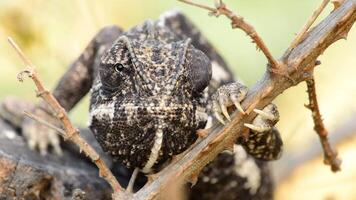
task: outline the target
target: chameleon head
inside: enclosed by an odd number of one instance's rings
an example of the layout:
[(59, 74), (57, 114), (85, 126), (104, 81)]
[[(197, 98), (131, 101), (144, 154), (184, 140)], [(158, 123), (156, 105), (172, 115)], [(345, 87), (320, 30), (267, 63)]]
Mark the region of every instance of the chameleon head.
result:
[(189, 147), (196, 139), (196, 130), (205, 126), (206, 120), (206, 90), (211, 78), (211, 63), (204, 53), (194, 48), (189, 39), (181, 39), (165, 28), (149, 21), (126, 32), (116, 40), (112, 47), (103, 54), (98, 74), (93, 86), (90, 111), (91, 115), (90, 126), (103, 149), (128, 167), (137, 167), (148, 173), (154, 166), (167, 160), (170, 156), (180, 153)]

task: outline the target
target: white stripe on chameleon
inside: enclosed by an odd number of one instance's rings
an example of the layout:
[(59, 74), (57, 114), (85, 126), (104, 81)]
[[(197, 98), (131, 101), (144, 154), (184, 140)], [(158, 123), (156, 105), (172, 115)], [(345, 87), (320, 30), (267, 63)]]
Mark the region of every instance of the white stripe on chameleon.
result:
[(244, 188), (249, 189), (251, 194), (255, 194), (259, 188), (261, 183), (261, 173), (259, 168), (253, 159), (249, 157), (248, 156), (246, 152), (241, 145), (234, 145), (235, 163), (235, 172), (242, 177), (246, 177), (247, 181), (244, 185)]
[(117, 101), (112, 101), (111, 103), (107, 104), (101, 104), (97, 107), (93, 107), (89, 113), (89, 119), (88, 124), (90, 125), (94, 116), (98, 119), (102, 119), (104, 116), (108, 116), (110, 120), (114, 118), (115, 108), (115, 102)]
[(148, 160), (144, 167), (143, 166), (142, 172), (146, 173), (150, 172), (150, 171), (152, 167), (155, 163), (158, 158), (160, 149), (161, 149), (163, 138), (163, 132), (161, 128), (158, 128), (156, 131), (155, 140)]

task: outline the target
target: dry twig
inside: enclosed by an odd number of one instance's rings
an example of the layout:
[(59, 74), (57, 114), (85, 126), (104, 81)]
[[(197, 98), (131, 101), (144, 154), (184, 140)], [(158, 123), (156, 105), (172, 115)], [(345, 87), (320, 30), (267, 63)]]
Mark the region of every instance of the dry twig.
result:
[(253, 41), (257, 46), (262, 51), (266, 57), (268, 61), (272, 71), (279, 74), (284, 74), (285, 72), (283, 65), (278, 61), (274, 58), (262, 39), (259, 35), (255, 30), (253, 26), (246, 22), (243, 17), (237, 15), (232, 11), (220, 0), (215, 3), (216, 8), (211, 7), (192, 2), (193, 1), (187, 0), (177, 0), (187, 4), (191, 5), (210, 11), (210, 14), (212, 14), (218, 17), (218, 16), (223, 15), (230, 19), (231, 21), (232, 28), (239, 28), (245, 32)]
[(328, 139), (328, 133), (323, 122), (321, 114), (319, 109), (316, 92), (315, 84), (315, 80), (313, 78), (306, 81), (307, 85), (307, 90), (309, 98), (309, 104), (305, 106), (312, 111), (312, 115), (314, 123), (314, 129), (318, 135), (323, 149), (324, 155), (324, 163), (331, 166), (331, 171), (336, 172), (340, 170), (341, 161), (337, 156), (337, 152), (334, 151), (331, 146)]
[(299, 44), (301, 43), (301, 42), (305, 37), (308, 31), (317, 18), (325, 8), (330, 1), (331, 0), (323, 0), (321, 4), (321, 5), (318, 6), (313, 13), (313, 15), (309, 18), (307, 22), (303, 27), (299, 33), (297, 35), (286, 52), (287, 52), (287, 54)]
[[(229, 148), (246, 129), (242, 124), (252, 121), (255, 116), (251, 111), (255, 108), (261, 108), (267, 105), (277, 96), (287, 89), (299, 83), (312, 78), (312, 70), (315, 65), (317, 57), (323, 52), (333, 43), (339, 39), (344, 38), (347, 33), (356, 20), (356, 4), (355, 0), (345, 0), (338, 9), (333, 12), (305, 36), (304, 40), (283, 57), (279, 60), (285, 61), (283, 68), (286, 68), (285, 72), (295, 81), (291, 82), (286, 76), (280, 76), (279, 73), (272, 74), (267, 71), (262, 79), (251, 89), (242, 105), (247, 114), (235, 113), (233, 120), (224, 127), (219, 124), (215, 124), (208, 135), (199, 141), (157, 174), (150, 176), (149, 181), (144, 187), (135, 194), (117, 193), (113, 194), (115, 199), (155, 199), (171, 182), (188, 181), (194, 182), (200, 171), (203, 167), (217, 156), (222, 151)], [(217, 15), (223, 14), (232, 20), (233, 28), (239, 27), (246, 32), (256, 43), (261, 49), (266, 56), (271, 66), (277, 70), (282, 66), (274, 59), (261, 39), (250, 25), (245, 22), (242, 17), (237, 16), (227, 9), (219, 0), (218, 8), (213, 8), (193, 3), (187, 0), (179, 0), (208, 10)], [(42, 98), (51, 96), (49, 92), (40, 93)], [(116, 187), (117, 191), (123, 191), (118, 184), (111, 187)], [(37, 77), (30, 69), (28, 74)], [(76, 139), (77, 132), (74, 128), (75, 131), (72, 137)]]
[[(45, 89), (41, 80), (38, 74), (35, 69), (35, 66), (31, 62), (25, 55), (15, 42), (9, 37), (8, 40), (26, 66), (27, 69), (23, 71), (18, 75), (18, 79), (22, 82), (25, 74), (32, 79), (35, 84), (37, 88), (37, 95), (43, 99), (50, 107), (53, 111), (55, 115), (62, 123), (65, 131), (58, 131), (62, 134), (59, 135), (65, 134), (65, 138), (73, 142), (95, 163), (99, 170), (99, 175), (107, 181), (110, 185), (113, 190), (114, 194), (120, 194), (124, 191), (102, 159), (100, 158), (98, 153), (81, 137), (78, 130), (72, 125), (66, 112), (61, 106), (55, 98), (49, 91)], [(54, 126), (47, 123), (43, 123), (44, 120), (39, 119), (35, 116), (31, 115), (30, 116), (37, 121), (56, 130), (60, 129)]]
[(345, 36), (349, 31), (356, 19), (356, 4), (355, 0), (345, 0), (343, 4), (315, 27), (289, 54), (281, 58), (285, 63), (288, 69), (288, 75), (296, 81), (292, 82), (285, 76), (280, 76), (266, 72), (263, 78), (257, 83), (253, 87), (248, 94), (242, 105), (247, 114), (236, 113), (232, 121), (224, 127), (220, 125), (216, 124), (211, 128), (211, 132), (203, 139), (199, 141), (187, 152), (185, 152), (181, 158), (174, 161), (160, 172), (150, 177), (151, 181), (139, 191), (133, 195), (133, 199), (154, 199), (171, 182), (181, 180), (194, 182), (195, 178), (203, 167), (217, 156), (220, 152), (229, 147), (229, 145), (235, 141), (237, 137), (240, 137), (245, 129), (243, 124), (252, 120), (255, 116), (251, 111), (255, 108), (262, 108), (271, 102), (271, 101), (285, 90), (312, 77), (312, 70), (319, 55), (323, 53), (331, 44)]

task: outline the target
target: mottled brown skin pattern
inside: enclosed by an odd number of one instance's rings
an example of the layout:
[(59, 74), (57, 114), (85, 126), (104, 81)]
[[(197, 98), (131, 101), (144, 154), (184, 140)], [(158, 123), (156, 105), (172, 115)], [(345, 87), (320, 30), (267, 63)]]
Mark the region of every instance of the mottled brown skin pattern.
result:
[[(188, 148), (197, 139), (196, 130), (205, 127), (207, 116), (211, 116), (212, 109), (210, 103), (215, 100), (210, 97), (223, 85), (234, 82), (233, 75), (222, 58), (213, 47), (201, 34), (195, 26), (191, 23), (180, 13), (172, 12), (161, 17), (158, 21), (152, 22), (148, 21), (125, 32), (115, 26), (102, 29), (90, 43), (81, 56), (75, 61), (54, 90), (54, 94), (67, 111), (71, 110), (80, 99), (91, 90), (90, 115), (90, 128), (105, 151), (111, 155), (118, 165), (123, 164), (129, 169), (138, 168), (147, 173), (156, 171), (174, 155), (178, 154)], [(274, 160), (280, 155), (281, 143), (278, 131), (273, 128), (261, 133), (251, 131), (250, 141), (239, 139), (236, 147), (243, 156), (238, 157), (238, 152), (234, 154), (223, 153), (203, 170), (196, 185), (189, 192), (191, 199), (271, 199), (273, 187), (268, 167), (266, 162), (255, 159), (246, 152), (264, 160)], [(117, 176), (127, 178), (127, 170), (121, 166)], [(278, 120), (271, 122), (263, 122), (272, 128)], [(246, 170), (250, 165), (254, 170), (246, 174)], [(244, 88), (239, 82), (237, 86)], [(256, 145), (251, 148), (251, 142)]]
[(202, 52), (198, 50), (190, 43), (190, 39), (180, 40), (166, 28), (162, 27), (151, 21), (146, 21), (143, 25), (135, 27), (124, 33), (115, 41), (113, 45), (103, 56), (94, 83), (90, 105), (91, 121), (90, 126), (103, 149), (111, 154), (113, 158), (130, 168), (137, 167), (148, 172), (152, 167), (145, 167), (152, 153), (156, 140), (162, 139), (156, 144), (157, 158), (152, 160), (151, 164), (162, 163), (172, 156), (180, 153), (188, 148), (197, 139), (196, 130), (205, 127), (206, 118), (197, 118), (195, 113), (200, 112), (206, 113), (206, 99), (202, 98), (203, 91), (209, 83), (211, 76), (210, 63), (208, 57)]

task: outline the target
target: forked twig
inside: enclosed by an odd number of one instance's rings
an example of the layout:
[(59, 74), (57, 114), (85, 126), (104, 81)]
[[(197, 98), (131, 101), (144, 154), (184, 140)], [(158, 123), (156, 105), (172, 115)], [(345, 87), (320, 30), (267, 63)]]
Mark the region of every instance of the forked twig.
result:
[(341, 161), (337, 156), (337, 152), (334, 151), (331, 146), (328, 139), (328, 131), (327, 131), (323, 122), (322, 118), (318, 104), (315, 85), (315, 79), (311, 79), (306, 81), (307, 85), (307, 90), (309, 98), (309, 104), (304, 106), (311, 110), (314, 123), (314, 129), (318, 135), (323, 149), (324, 155), (324, 163), (331, 166), (331, 171), (336, 172), (340, 170)]
[[(301, 43), (295, 48), (282, 60), (286, 60), (285, 65), (289, 68), (295, 68), (296, 72), (288, 74), (297, 82), (293, 83), (282, 77), (272, 76), (266, 72), (262, 79), (253, 86), (242, 104), (244, 110), (250, 111), (256, 108), (261, 108), (265, 106), (284, 91), (298, 83), (305, 81), (305, 74), (310, 73), (310, 65), (314, 65), (317, 57), (342, 35), (348, 32), (356, 20), (356, 4), (354, 0), (345, 0), (338, 10), (332, 13), (311, 31)], [(205, 138), (201, 139), (178, 159), (170, 164), (157, 174), (153, 175), (151, 180), (144, 187), (134, 194), (122, 193), (114, 193), (114, 198), (129, 199), (154, 199), (164, 190), (167, 185), (173, 181), (178, 181), (187, 182), (197, 175), (204, 166), (211, 161), (221, 152), (229, 147), (241, 134), (245, 129), (243, 125), (244, 122), (252, 121), (254, 117), (249, 111), (245, 116), (238, 112), (229, 124), (223, 127), (215, 124)], [(112, 187), (119, 191), (123, 191), (118, 183)], [(40, 93), (42, 98), (51, 93)], [(206, 7), (210, 11), (216, 11), (216, 8)], [(304, 42), (310, 42), (310, 45), (303, 45)], [(230, 19), (237, 15), (231, 15)], [(33, 76), (33, 73), (26, 73)], [(180, 0), (184, 2), (191, 2), (187, 1)], [(99, 170), (102, 167), (98, 166)]]
[(224, 15), (225, 16), (231, 20), (231, 21), (232, 28), (239, 28), (245, 32), (253, 41), (262, 52), (263, 52), (267, 59), (269, 63), (269, 65), (272, 71), (276, 73), (283, 74), (285, 73), (285, 70), (282, 64), (273, 57), (271, 53), (262, 39), (256, 31), (253, 26), (246, 22), (243, 17), (237, 15), (232, 11), (220, 0), (215, 2), (216, 6), (216, 8), (211, 7), (193, 2), (189, 0), (177, 0), (187, 4), (191, 5), (210, 11), (210, 13), (216, 16)]
[(321, 4), (315, 9), (312, 15), (308, 20), (301, 30), (294, 39), (286, 52), (289, 54), (291, 50), (295, 48), (301, 41), (303, 41), (308, 31), (312, 25), (321, 13), (325, 8), (330, 1), (331, 0), (323, 0)]
[[(37, 96), (41, 97), (51, 108), (56, 116), (62, 123), (64, 127), (65, 131), (65, 139), (71, 140), (74, 143), (95, 163), (99, 170), (99, 175), (103, 178), (109, 183), (115, 194), (121, 193), (124, 191), (114, 176), (99, 155), (80, 135), (78, 130), (72, 125), (66, 112), (61, 106), (54, 96), (49, 91), (45, 89), (43, 83), (35, 69), (35, 67), (15, 42), (9, 37), (8, 40), (26, 66), (27, 69), (21, 72), (18, 76), (19, 80), (22, 81), (24, 77), (22, 76), (26, 75), (32, 79), (36, 86), (38, 91)], [(38, 120), (34, 115), (29, 115), (34, 119), (42, 123), (45, 120)], [(50, 128), (59, 129), (49, 126)], [(63, 130), (58, 132), (63, 133)], [(48, 126), (48, 124), (44, 123), (44, 124)]]

